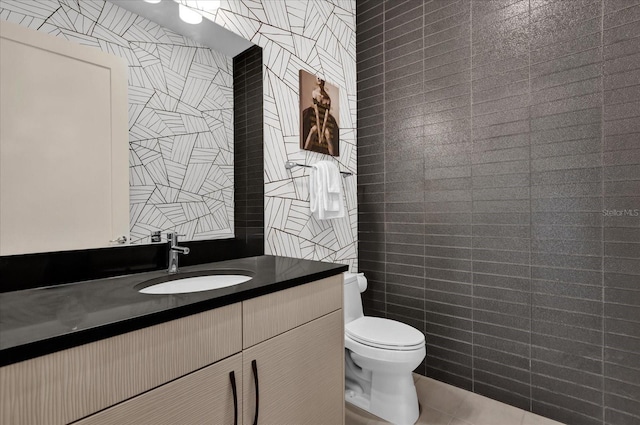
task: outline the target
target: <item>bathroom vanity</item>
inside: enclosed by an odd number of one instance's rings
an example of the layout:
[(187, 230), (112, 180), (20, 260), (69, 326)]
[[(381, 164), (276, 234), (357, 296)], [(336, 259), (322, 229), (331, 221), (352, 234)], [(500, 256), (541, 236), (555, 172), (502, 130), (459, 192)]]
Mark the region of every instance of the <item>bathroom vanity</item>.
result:
[(0, 359), (0, 423), (15, 424), (144, 424), (223, 424), (344, 423), (343, 272), (348, 266), (269, 256), (261, 256), (182, 268), (179, 275), (186, 276), (234, 269), (254, 274), (251, 281), (227, 288), (190, 294), (168, 295), (139, 294), (138, 289), (146, 282), (169, 278), (164, 271), (0, 294)]

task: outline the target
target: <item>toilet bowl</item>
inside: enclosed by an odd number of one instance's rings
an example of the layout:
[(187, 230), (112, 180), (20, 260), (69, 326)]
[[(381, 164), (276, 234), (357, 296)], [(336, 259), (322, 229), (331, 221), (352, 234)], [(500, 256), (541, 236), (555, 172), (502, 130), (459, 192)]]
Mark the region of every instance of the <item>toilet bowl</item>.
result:
[(419, 415), (419, 407), (412, 372), (422, 361), (426, 354), (425, 339), (422, 333), (409, 325), (393, 320), (363, 315), (360, 293), (366, 290), (366, 280), (362, 274), (345, 273), (344, 309), (345, 313), (345, 400), (354, 405), (394, 424), (402, 425), (415, 423)]

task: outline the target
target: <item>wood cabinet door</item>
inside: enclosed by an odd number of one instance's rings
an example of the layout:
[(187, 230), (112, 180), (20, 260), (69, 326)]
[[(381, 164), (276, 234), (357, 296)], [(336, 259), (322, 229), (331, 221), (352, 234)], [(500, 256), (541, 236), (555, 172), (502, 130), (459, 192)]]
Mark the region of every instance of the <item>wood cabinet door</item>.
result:
[[(254, 346), (243, 351), (243, 419), (245, 424), (273, 425), (316, 424), (326, 424), (335, 425), (344, 423), (344, 322), (342, 309), (333, 312)], [(256, 374), (257, 376), (258, 397), (256, 397)]]
[[(125, 424), (138, 425), (226, 425), (242, 425), (242, 354), (238, 354), (204, 368), (79, 421), (75, 425), (121, 425)], [(234, 373), (236, 387), (235, 408), (234, 407), (234, 393), (230, 372)]]

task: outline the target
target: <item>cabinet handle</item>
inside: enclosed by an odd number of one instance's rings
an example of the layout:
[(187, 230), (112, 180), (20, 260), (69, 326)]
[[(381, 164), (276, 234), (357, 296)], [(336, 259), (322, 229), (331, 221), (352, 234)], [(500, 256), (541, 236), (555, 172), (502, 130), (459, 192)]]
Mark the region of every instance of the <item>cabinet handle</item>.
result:
[(255, 392), (256, 395), (255, 400), (256, 407), (255, 408), (255, 415), (253, 425), (257, 425), (258, 421), (259, 405), (259, 389), (258, 376), (257, 365), (256, 360), (252, 360), (252, 369), (254, 378)]
[(231, 384), (233, 396), (234, 408), (234, 425), (238, 425), (238, 407), (237, 390), (235, 376), (234, 370), (229, 373)]

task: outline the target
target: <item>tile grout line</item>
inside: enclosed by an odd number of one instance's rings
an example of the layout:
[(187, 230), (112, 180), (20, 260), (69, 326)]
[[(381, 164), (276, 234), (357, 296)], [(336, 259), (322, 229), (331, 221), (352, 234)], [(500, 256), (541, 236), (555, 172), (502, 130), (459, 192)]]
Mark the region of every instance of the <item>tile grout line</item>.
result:
[(387, 287), (387, 258), (386, 235), (387, 213), (386, 190), (386, 176), (387, 172), (386, 167), (387, 162), (386, 159), (387, 146), (386, 139), (386, 46), (386, 2), (382, 2), (382, 9), (382, 73), (383, 77), (382, 90), (382, 116), (383, 148), (383, 206), (383, 225), (382, 238), (384, 257), (383, 269), (384, 277), (384, 317), (388, 318)]
[(470, 274), (471, 292), (471, 325), (472, 323), (471, 334), (472, 338), (471, 345), (471, 391), (475, 393), (475, 311), (474, 283), (473, 238), (474, 230), (473, 183), (473, 166), (472, 161), (474, 148), (473, 127), (473, 119), (474, 115), (473, 110), (473, 0), (469, 0), (469, 45), (469, 52), (470, 58), (469, 62), (470, 82), (470, 91), (469, 95), (470, 109), (470, 128), (471, 156), (470, 160), (471, 198), (471, 224), (470, 222), (471, 238), (470, 261), (471, 267)]
[[(422, 248), (423, 267), (422, 280), (422, 296), (423, 318), (423, 326), (425, 338), (427, 333), (427, 316), (426, 283), (426, 251), (425, 247), (426, 225), (426, 184), (424, 184), (426, 181), (426, 163), (425, 152), (423, 148), (422, 155), (422, 174), (421, 178), (423, 183), (422, 190)], [(422, 97), (421, 102), (423, 105), (425, 101), (425, 72), (426, 66), (424, 54), (425, 48), (425, 26), (424, 19), (425, 17), (424, 2), (422, 2), (422, 13), (421, 11), (422, 23), (421, 27), (422, 33), (421, 37), (422, 43), (422, 68), (421, 72), (422, 76), (421, 81), (421, 88), (420, 92)], [(424, 375), (426, 378), (428, 363), (427, 354), (425, 354), (424, 363)], [(424, 141), (424, 121), (422, 124), (422, 138)]]
[(528, 91), (529, 95), (528, 108), (528, 126), (529, 124), (527, 139), (528, 137), (529, 157), (528, 162), (529, 168), (528, 172), (529, 180), (529, 254), (529, 331), (528, 333), (529, 339), (529, 412), (533, 412), (533, 401), (532, 354), (533, 304), (532, 265), (532, 229), (533, 225), (532, 200), (532, 167), (531, 126), (531, 101), (532, 94), (531, 71), (531, 35), (530, 31), (531, 27), (531, 0), (528, 0), (528, 50)]
[[(602, 424), (605, 425), (605, 415), (606, 411), (605, 406), (604, 373), (605, 351), (605, 320), (604, 316), (605, 306), (605, 231), (605, 225), (606, 217), (602, 217), (601, 232), (601, 280), (602, 284), (601, 293), (601, 318), (602, 322), (601, 349), (601, 382)], [(605, 107), (604, 102), (604, 55), (604, 0), (600, 0), (601, 16), (601, 24), (600, 28), (601, 32), (600, 36), (601, 60), (602, 67), (600, 72), (601, 84), (601, 130), (600, 157), (601, 171), (600, 175), (601, 181), (601, 198), (602, 202), (601, 207), (604, 208), (605, 199), (604, 166), (604, 147), (605, 139), (604, 134), (605, 122), (604, 124), (605, 116), (604, 112)]]

